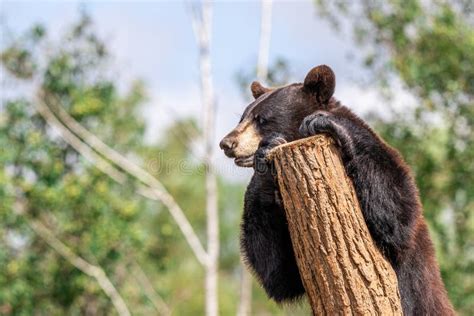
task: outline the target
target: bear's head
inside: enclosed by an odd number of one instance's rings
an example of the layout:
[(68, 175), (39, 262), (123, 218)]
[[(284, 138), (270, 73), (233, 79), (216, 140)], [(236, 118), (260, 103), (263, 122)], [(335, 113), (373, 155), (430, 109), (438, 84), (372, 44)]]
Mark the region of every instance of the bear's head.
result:
[(220, 146), (228, 157), (234, 158), (237, 165), (243, 167), (253, 167), (253, 156), (259, 146), (260, 141), (267, 136), (276, 132), (282, 134), (287, 141), (292, 141), (302, 137), (298, 133), (299, 126), (304, 118), (317, 110), (324, 109), (329, 106), (329, 102), (335, 90), (335, 76), (331, 68), (325, 65), (321, 65), (312, 69), (307, 75), (303, 83), (297, 83), (278, 88), (267, 88), (256, 82), (251, 83), (251, 90), (255, 100), (247, 106), (237, 126), (221, 140)]

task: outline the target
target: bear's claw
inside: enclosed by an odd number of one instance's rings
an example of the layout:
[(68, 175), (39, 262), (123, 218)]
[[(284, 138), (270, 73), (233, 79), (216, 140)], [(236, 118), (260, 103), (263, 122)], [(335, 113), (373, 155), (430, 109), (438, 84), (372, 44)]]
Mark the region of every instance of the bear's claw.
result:
[(323, 132), (329, 133), (333, 130), (330, 116), (329, 112), (319, 111), (304, 118), (299, 128), (299, 132), (303, 137), (307, 137), (312, 136), (318, 133), (325, 133)]
[(255, 171), (260, 172), (264, 172), (268, 171), (269, 167), (269, 160), (267, 159), (267, 155), (271, 149), (272, 149), (287, 142), (283, 135), (279, 133), (273, 133), (265, 138), (260, 142), (259, 147), (254, 156), (254, 167)]

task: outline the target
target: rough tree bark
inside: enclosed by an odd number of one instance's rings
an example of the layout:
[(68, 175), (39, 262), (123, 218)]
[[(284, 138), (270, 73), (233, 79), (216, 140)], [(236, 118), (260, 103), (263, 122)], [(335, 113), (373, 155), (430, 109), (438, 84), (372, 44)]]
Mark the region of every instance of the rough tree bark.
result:
[(271, 151), (269, 158), (273, 160), (276, 168), (278, 181), (286, 214), (295, 255), (306, 292), (314, 315), (402, 315), (396, 275), (390, 265), (377, 249), (371, 237), (363, 217), (351, 180), (347, 177), (337, 148), (330, 137), (322, 135), (312, 137), (283, 145)]

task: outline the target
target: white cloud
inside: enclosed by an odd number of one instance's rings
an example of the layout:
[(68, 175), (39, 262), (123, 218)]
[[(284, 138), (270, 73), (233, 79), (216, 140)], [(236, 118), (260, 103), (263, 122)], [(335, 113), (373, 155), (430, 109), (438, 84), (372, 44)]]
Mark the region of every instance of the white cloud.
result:
[(406, 110), (415, 105), (417, 101), (415, 97), (401, 85), (400, 81), (394, 81), (391, 85), (393, 96), (392, 100), (387, 100), (381, 93), (378, 87), (372, 86), (363, 87), (356, 83), (350, 82), (343, 82), (336, 90), (335, 97), (344, 105), (348, 107), (360, 116), (364, 116), (372, 112), (377, 114), (384, 118), (389, 118), (391, 112), (389, 111), (390, 107), (398, 111)]

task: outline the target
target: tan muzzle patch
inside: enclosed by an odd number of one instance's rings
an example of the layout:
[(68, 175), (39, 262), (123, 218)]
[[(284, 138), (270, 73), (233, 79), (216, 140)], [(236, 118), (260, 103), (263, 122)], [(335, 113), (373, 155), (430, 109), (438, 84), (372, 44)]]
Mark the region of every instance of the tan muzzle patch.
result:
[(237, 141), (237, 145), (234, 151), (236, 157), (245, 157), (253, 155), (255, 153), (262, 138), (256, 128), (254, 123), (250, 120), (245, 120), (236, 127), (235, 132), (235, 136)]

